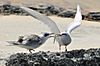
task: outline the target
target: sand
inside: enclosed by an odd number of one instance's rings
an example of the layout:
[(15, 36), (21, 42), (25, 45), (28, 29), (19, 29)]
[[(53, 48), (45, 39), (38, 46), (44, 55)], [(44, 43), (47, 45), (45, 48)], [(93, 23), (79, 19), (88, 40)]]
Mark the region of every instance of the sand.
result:
[[(17, 52), (21, 52), (25, 53), (23, 52), (30, 53), (25, 49), (20, 47), (9, 45), (10, 44), (5, 41), (16, 40), (17, 40), (18, 36), (22, 35), (37, 34), (41, 34), (41, 32), (51, 32), (49, 28), (41, 22), (35, 19), (30, 16), (19, 16), (11, 15), (9, 16), (0, 16), (0, 66), (4, 66), (5, 61), (1, 59), (4, 59), (8, 57), (12, 54), (19, 53)], [(100, 48), (100, 34), (99, 36), (100, 32), (100, 24), (99, 22), (85, 21), (83, 19), (82, 24), (79, 28), (78, 28), (72, 32), (71, 36), (73, 41), (72, 42), (68, 47), (68, 52), (69, 50), (82, 49), (96, 48)], [(40, 47), (36, 49), (35, 48), (36, 52), (39, 51), (49, 51), (53, 52), (60, 51), (58, 50), (58, 46), (57, 41), (54, 45), (53, 42), (53, 38), (48, 39), (41, 47)], [(52, 16), (50, 17), (55, 23), (56, 21), (56, 23), (61, 31), (64, 31), (68, 26), (70, 22), (73, 22), (73, 19), (69, 18), (64, 18)], [(62, 47), (62, 51), (64, 51), (64, 47)]]

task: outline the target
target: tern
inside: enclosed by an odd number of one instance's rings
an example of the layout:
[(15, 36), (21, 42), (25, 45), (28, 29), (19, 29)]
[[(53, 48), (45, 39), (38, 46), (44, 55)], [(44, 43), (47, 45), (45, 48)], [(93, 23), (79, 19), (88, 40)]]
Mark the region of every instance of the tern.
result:
[(60, 33), (55, 35), (54, 40), (54, 44), (56, 39), (59, 44), (59, 50), (61, 50), (61, 46), (65, 46), (65, 51), (67, 51), (67, 44), (68, 46), (71, 42), (72, 41), (71, 34), (72, 31), (81, 25), (82, 16), (80, 7), (81, 6), (77, 5), (77, 9), (74, 20), (64, 32), (60, 32)]
[(28, 49), (30, 53), (32, 53), (31, 50), (36, 51), (34, 49), (38, 48), (39, 47), (43, 44), (45, 43), (48, 38), (53, 37), (54, 36), (50, 36), (55, 33), (49, 33), (45, 32), (45, 33), (39, 35), (33, 34), (32, 34), (28, 36), (19, 36), (19, 39), (16, 41), (6, 41), (9, 43), (14, 45), (19, 46), (23, 48)]

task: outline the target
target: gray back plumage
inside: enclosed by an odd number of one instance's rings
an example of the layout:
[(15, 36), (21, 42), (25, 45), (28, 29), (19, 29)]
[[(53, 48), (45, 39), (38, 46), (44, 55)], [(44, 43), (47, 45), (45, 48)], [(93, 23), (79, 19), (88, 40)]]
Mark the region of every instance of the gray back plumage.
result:
[(40, 46), (41, 44), (41, 38), (37, 35), (31, 34), (33, 35), (29, 35), (27, 38), (26, 37), (24, 41), (26, 41), (26, 44), (23, 45), (29, 46), (33, 46), (31, 47), (36, 48)]

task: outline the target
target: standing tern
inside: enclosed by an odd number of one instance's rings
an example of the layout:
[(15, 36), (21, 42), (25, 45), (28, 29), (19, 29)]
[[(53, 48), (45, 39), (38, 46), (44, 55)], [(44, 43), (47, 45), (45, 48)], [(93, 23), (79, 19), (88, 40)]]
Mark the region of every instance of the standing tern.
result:
[(71, 41), (71, 36), (70, 35), (72, 31), (76, 28), (80, 26), (82, 18), (81, 10), (79, 5), (77, 5), (77, 10), (73, 23), (71, 23), (67, 29), (66, 28), (64, 32), (60, 32), (60, 31), (54, 21), (53, 21), (49, 18), (48, 17), (37, 12), (33, 10), (26, 7), (19, 7), (28, 13), (33, 17), (39, 20), (45, 24), (50, 28), (53, 33), (55, 33), (54, 41), (55, 43), (55, 39), (58, 43), (59, 45), (59, 50), (61, 50), (61, 46), (65, 46), (65, 51), (67, 51), (67, 45), (69, 45), (70, 44), (72, 40)]
[(71, 23), (67, 29), (65, 31), (55, 35), (54, 40), (54, 44), (55, 42), (55, 38), (59, 44), (59, 50), (61, 50), (61, 46), (65, 46), (65, 51), (67, 51), (67, 45), (69, 45), (70, 44), (72, 40), (70, 35), (73, 30), (81, 25), (82, 16), (80, 7), (81, 6), (77, 5), (77, 10), (73, 23)]

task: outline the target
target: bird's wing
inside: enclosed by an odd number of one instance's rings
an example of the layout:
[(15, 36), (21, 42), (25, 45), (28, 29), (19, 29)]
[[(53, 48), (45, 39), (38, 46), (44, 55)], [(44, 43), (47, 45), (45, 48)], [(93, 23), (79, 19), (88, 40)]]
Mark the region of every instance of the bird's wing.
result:
[(53, 33), (60, 33), (60, 32), (56, 24), (54, 23), (56, 22), (54, 22), (49, 18), (46, 16), (35, 11), (26, 7), (20, 7), (20, 8), (29, 14), (33, 17), (39, 20), (48, 26)]
[(77, 11), (75, 16), (74, 21), (75, 22), (71, 23), (66, 31), (66, 32), (70, 34), (72, 31), (73, 30), (78, 27), (80, 26), (82, 18), (81, 10), (79, 5), (77, 5)]

